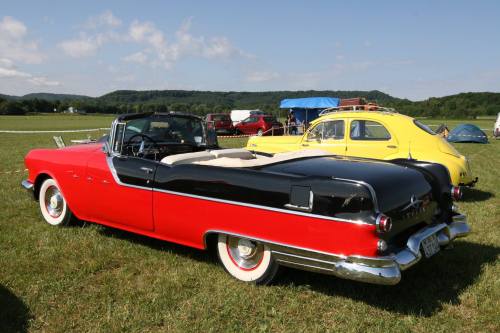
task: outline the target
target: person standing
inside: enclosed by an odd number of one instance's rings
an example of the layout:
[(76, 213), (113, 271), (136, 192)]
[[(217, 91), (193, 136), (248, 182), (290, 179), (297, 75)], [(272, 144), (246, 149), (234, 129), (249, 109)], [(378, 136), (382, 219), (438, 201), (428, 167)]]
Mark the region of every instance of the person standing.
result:
[(287, 125), (289, 132), (290, 135), (297, 135), (296, 119), (293, 111), (290, 111), (290, 112), (287, 119)]

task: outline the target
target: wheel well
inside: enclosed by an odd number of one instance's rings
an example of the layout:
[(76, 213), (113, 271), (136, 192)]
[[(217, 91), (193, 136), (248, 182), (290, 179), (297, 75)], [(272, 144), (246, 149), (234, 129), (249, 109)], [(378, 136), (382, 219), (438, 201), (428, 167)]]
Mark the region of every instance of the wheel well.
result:
[(48, 174), (43, 173), (41, 174), (40, 174), (36, 177), (34, 185), (34, 196), (37, 201), (39, 198), (40, 187), (45, 180), (51, 178)]
[(205, 245), (205, 249), (210, 251), (216, 248), (218, 237), (219, 234), (215, 232), (210, 232), (206, 234), (205, 233), (204, 241)]

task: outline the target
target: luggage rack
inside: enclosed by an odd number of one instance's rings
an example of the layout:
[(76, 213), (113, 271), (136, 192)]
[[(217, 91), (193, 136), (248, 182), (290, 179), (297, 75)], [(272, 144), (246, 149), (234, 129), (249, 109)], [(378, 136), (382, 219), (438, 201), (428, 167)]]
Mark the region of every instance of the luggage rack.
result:
[(397, 111), (393, 108), (384, 107), (375, 105), (366, 104), (364, 105), (348, 105), (344, 106), (332, 107), (326, 109), (319, 113), (319, 117), (330, 113), (337, 112), (351, 112), (366, 111), (373, 112), (373, 111), (377, 112), (397, 113)]

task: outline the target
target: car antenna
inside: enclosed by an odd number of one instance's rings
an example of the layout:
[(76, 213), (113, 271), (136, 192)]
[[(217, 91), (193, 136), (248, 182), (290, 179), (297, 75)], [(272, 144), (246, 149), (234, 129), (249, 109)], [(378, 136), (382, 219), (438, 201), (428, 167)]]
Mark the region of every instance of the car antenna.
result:
[(411, 153), (411, 139), (409, 142), (408, 152), (409, 150), (408, 160), (412, 160), (413, 159)]

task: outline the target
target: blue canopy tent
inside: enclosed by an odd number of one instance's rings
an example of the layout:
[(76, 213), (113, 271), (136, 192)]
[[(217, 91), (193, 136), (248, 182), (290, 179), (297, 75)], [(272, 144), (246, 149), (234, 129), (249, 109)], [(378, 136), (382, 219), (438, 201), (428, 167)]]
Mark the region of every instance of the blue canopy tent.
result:
[(450, 131), (447, 140), (450, 142), (459, 142), (466, 143), (464, 142), (479, 143), (488, 143), (488, 139), (486, 134), (478, 127), (472, 124), (462, 124), (457, 126), (457, 127)]
[(305, 98), (287, 99), (282, 100), (280, 104), (280, 108), (285, 109), (289, 109), (293, 111), (297, 122), (303, 123), (307, 125), (311, 121), (315, 119), (319, 116), (319, 113), (325, 109), (332, 107), (337, 107), (340, 102), (340, 98), (324, 97), (313, 97), (309, 98)]

